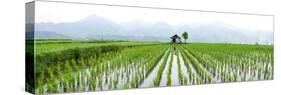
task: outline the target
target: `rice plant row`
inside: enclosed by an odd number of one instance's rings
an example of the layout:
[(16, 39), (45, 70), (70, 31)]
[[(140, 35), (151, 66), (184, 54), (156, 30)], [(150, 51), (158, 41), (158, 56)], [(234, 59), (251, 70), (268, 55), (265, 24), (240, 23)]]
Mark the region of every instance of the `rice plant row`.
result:
[[(36, 75), (37, 80), (35, 81), (37, 93), (73, 92), (118, 89), (130, 88), (151, 87), (166, 86), (185, 85), (202, 84), (226, 82), (233, 82), (257, 80), (264, 80), (273, 79), (273, 47), (269, 45), (251, 45), (229, 44), (207, 44), (201, 43), (179, 44), (134, 44), (112, 45), (105, 45), (82, 48), (75, 48), (57, 52), (50, 52), (38, 55), (36, 55), (37, 62)], [(141, 86), (144, 81), (147, 82), (147, 86)]]

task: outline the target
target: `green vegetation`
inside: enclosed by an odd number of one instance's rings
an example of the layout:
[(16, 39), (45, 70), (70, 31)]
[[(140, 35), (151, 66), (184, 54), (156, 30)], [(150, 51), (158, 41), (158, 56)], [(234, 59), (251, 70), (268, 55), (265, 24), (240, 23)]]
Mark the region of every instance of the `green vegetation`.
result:
[(189, 33), (185, 32), (182, 34), (182, 36), (185, 40), (185, 44), (186, 42), (186, 41), (188, 38), (188, 34)]
[(182, 69), (180, 59), (180, 54), (179, 56), (180, 51), (177, 47), (176, 49), (178, 49), (176, 51), (177, 61), (178, 59), (177, 63), (178, 67), (178, 71), (179, 81), (181, 85), (187, 85), (188, 80), (187, 77), (182, 74), (182, 72), (188, 72), (186, 71), (182, 71), (181, 67)]
[[(167, 86), (171, 86), (171, 75), (172, 65), (174, 52), (172, 50), (171, 52), (171, 56), (169, 61), (168, 70), (167, 77), (168, 81), (167, 82)], [(173, 45), (172, 47), (174, 47)]]
[(160, 86), (160, 82), (162, 75), (163, 72), (165, 68), (169, 55), (171, 52), (171, 50), (169, 49), (164, 58), (164, 60), (161, 64), (159, 69), (157, 73), (157, 77), (156, 75), (155, 79), (153, 79), (153, 85), (156, 86)]
[[(35, 45), (35, 51), (32, 51), (33, 45), (27, 46), (27, 55), (32, 59), (34, 55), (36, 60), (35, 67), (35, 89), (29, 87), (28, 89), (40, 94), (63, 92), (72, 92), (89, 91), (132, 88), (140, 88), (149, 75), (153, 76), (149, 84), (150, 87), (155, 86), (155, 87), (159, 86), (163, 78), (166, 80), (165, 86), (172, 86), (172, 79), (178, 79), (179, 83), (178, 85), (201, 84), (211, 83), (230, 82), (273, 79), (273, 45), (257, 45), (235, 44), (219, 44), (199, 43), (177, 44), (154, 42), (140, 42), (118, 41), (96, 41), (68, 40), (57, 39), (55, 40), (36, 40)], [(177, 62), (178, 70), (173, 70), (173, 62)], [(178, 78), (171, 78), (174, 73), (178, 74)], [(27, 86), (33, 85), (31, 81)], [(155, 69), (156, 74), (152, 74)], [(180, 61), (181, 58), (183, 62)]]
[(58, 52), (66, 50), (75, 48), (79, 48), (83, 49), (84, 48), (95, 47), (111, 45), (125, 46), (132, 45), (130, 46), (137, 45), (146, 45), (159, 44), (159, 42), (138, 42), (120, 41), (107, 41), (109, 40), (103, 41), (89, 40), (85, 41), (81, 40), (37, 40), (35, 41), (36, 49), (35, 47), (36, 54), (49, 53)]

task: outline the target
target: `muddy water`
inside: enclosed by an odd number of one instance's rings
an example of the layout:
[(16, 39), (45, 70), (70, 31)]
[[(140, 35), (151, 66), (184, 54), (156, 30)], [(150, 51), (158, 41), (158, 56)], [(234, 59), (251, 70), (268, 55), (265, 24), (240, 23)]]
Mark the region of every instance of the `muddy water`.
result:
[(171, 58), (171, 54), (170, 52), (168, 59), (166, 63), (165, 68), (163, 71), (160, 83), (160, 86), (166, 86), (167, 82), (167, 76), (169, 65), (169, 61), (171, 60), (170, 56)]
[(159, 69), (163, 61), (165, 56), (166, 56), (167, 52), (167, 50), (164, 55), (161, 59), (157, 64), (155, 67), (150, 73), (147, 78), (143, 79), (145, 80), (140, 84), (140, 87), (144, 88), (147, 87), (153, 87), (153, 80), (157, 75)]

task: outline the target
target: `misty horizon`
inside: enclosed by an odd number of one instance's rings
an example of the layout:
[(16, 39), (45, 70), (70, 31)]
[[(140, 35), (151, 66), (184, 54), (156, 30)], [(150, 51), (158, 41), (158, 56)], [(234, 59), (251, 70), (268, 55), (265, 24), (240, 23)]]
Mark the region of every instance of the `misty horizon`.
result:
[(190, 24), (181, 23), (177, 25), (171, 25), (165, 21), (161, 21), (154, 23), (150, 23), (145, 21), (139, 20), (135, 20), (128, 22), (120, 24), (109, 19), (96, 15), (91, 15), (77, 21), (69, 23), (35, 23), (35, 30), (38, 35), (36, 35), (37, 39), (56, 38), (84, 39), (94, 39), (98, 40), (102, 39), (107, 40), (118, 40), (141, 41), (166, 41), (164, 42), (171, 41), (169, 37), (176, 34), (181, 35), (185, 31), (190, 34), (190, 39), (187, 41), (194, 42), (198, 42), (221, 43), (252, 43), (250, 44), (258, 43), (273, 44), (273, 32), (267, 31), (255, 31), (247, 29), (236, 27), (230, 24), (221, 22), (207, 23), (202, 24), (198, 23)]

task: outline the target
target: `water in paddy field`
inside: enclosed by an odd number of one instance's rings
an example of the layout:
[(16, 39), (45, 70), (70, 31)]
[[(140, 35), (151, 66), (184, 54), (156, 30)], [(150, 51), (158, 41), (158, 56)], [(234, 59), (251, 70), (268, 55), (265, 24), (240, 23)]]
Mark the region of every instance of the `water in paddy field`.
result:
[(192, 64), (191, 66), (191, 62), (190, 64), (186, 64), (190, 66), (191, 67), (187, 69), (189, 69), (193, 72), (195, 76), (191, 77), (193, 76), (190, 76), (190, 84), (197, 84), (197, 79), (196, 81), (195, 77), (199, 76), (199, 75), (196, 70), (193, 66)]
[(141, 85), (140, 83), (140, 87), (144, 87), (142, 88), (149, 87), (153, 87), (153, 80), (157, 75), (159, 69), (163, 61), (165, 56), (167, 55), (167, 51), (165, 51), (165, 53), (163, 57), (161, 59), (157, 64), (155, 67), (150, 73), (147, 78), (145, 78), (143, 82), (142, 83)]
[(169, 56), (167, 61), (165, 65), (165, 67), (162, 74), (160, 82), (160, 86), (166, 86), (167, 82), (167, 76), (169, 65), (169, 61), (172, 59), (170, 58), (172, 54), (170, 53), (169, 52)]
[(174, 54), (173, 57), (172, 67), (171, 74), (172, 85), (177, 86), (175, 85), (180, 85), (179, 81), (179, 77), (178, 72), (179, 74), (178, 70), (178, 66), (177, 61), (180, 61), (178, 60), (177, 59), (177, 55), (175, 53), (177, 52), (172, 53)]
[[(196, 70), (193, 66), (191, 62), (190, 60), (189, 63), (184, 64), (187, 66), (185, 67), (189, 67), (191, 68), (186, 68), (187, 70), (191, 70), (193, 72), (194, 76), (190, 76), (192, 75), (188, 73), (192, 73), (190, 72), (187, 73), (188, 77), (188, 81), (189, 83), (187, 84), (197, 84), (197, 80), (194, 78), (196, 77), (200, 76), (199, 75)], [(182, 59), (182, 57), (183, 57), (181, 52), (180, 54)], [(182, 51), (185, 52), (186, 52), (186, 50)], [(188, 53), (188, 52), (187, 51), (187, 53)], [(183, 71), (183, 70), (182, 69), (182, 71)]]
[(184, 60), (183, 60), (181, 52), (179, 52), (179, 60), (177, 61), (180, 61), (181, 71), (182, 69), (181, 73), (182, 71), (183, 77), (187, 77), (189, 79), (187, 80), (191, 80), (189, 78), (188, 70), (185, 65)]
[[(100, 76), (96, 76), (97, 68), (90, 68), (84, 69), (78, 72), (73, 73), (66, 78), (71, 80), (56, 79), (54, 83), (56, 87), (53, 86), (53, 84), (44, 84), (41, 93), (54, 93), (73, 92), (92, 91), (103, 90), (118, 89), (135, 88), (130, 84), (134, 81), (135, 77), (139, 77), (136, 83), (140, 85), (137, 86), (139, 88), (153, 87), (153, 80), (157, 75), (159, 69), (164, 60), (164, 56), (168, 56), (168, 58), (162, 74), (160, 82), (160, 86), (167, 86), (167, 82), (168, 80), (167, 76), (171, 59), (172, 56), (171, 77), (171, 85), (174, 86), (181, 85), (179, 74), (179, 68), (181, 68), (182, 77), (187, 78), (187, 84), (215, 83), (228, 82), (250, 81), (255, 80), (264, 80), (273, 79), (273, 63), (269, 62), (267, 63), (261, 59), (257, 58), (257, 59), (250, 58), (240, 59), (233, 57), (237, 61), (230, 63), (233, 61), (225, 61), (225, 63), (220, 62), (211, 57), (206, 56), (201, 58), (210, 63), (218, 65), (212, 66), (208, 66), (204, 63), (199, 63), (205, 61), (201, 61), (199, 53), (193, 51), (183, 50), (183, 52), (178, 52), (178, 56), (176, 53), (178, 51), (174, 51), (174, 53), (168, 53), (167, 49), (162, 57), (158, 62), (146, 78), (143, 70), (144, 64), (136, 65), (136, 63), (145, 63), (144, 61), (132, 62), (128, 65), (123, 65), (119, 67), (115, 67), (109, 62), (100, 66)], [(205, 76), (202, 77), (201, 73), (195, 68), (196, 66), (190, 62), (185, 64), (183, 57), (186, 54), (182, 53), (184, 52), (190, 55), (192, 59), (194, 59), (199, 66), (201, 71), (204, 72), (212, 77), (211, 81), (204, 81)], [(241, 65), (242, 62), (247, 63), (243, 69)], [(189, 72), (190, 69), (193, 73)], [(190, 53), (194, 54), (196, 55), (191, 55)], [(239, 64), (235, 62), (240, 62)], [(107, 67), (110, 69), (105, 69)], [(199, 57), (197, 55), (198, 53)]]
[[(252, 61), (254, 60), (249, 58), (245, 59), (247, 58), (244, 59), (248, 62), (245, 63), (250, 63), (245, 65), (245, 69), (244, 67), (243, 69), (241, 64), (232, 64), (229, 62), (225, 62), (229, 64), (224, 64), (224, 65), (219, 67), (218, 65), (216, 66), (215, 70), (215, 81), (216, 83), (227, 82), (233, 82), (248, 81), (261, 80), (270, 79), (274, 79), (271, 77), (270, 76), (274, 74), (271, 73), (272, 71), (271, 65), (268, 65), (267, 69), (269, 70), (269, 73), (265, 74), (266, 67), (265, 64), (271, 64), (269, 63), (259, 62), (259, 60), (257, 59), (253, 59), (256, 60), (257, 61)], [(269, 77), (267, 79), (265, 75), (268, 75)], [(235, 58), (234, 56), (233, 58)], [(220, 64), (219, 62), (218, 64)]]
[[(137, 86), (140, 82), (140, 78), (142, 75), (142, 64), (139, 65), (133, 65), (137, 63), (137, 62), (132, 63), (128, 65), (120, 66), (119, 68), (105, 69), (107, 66), (108, 68), (112, 67), (110, 63), (110, 62), (107, 64), (102, 64), (99, 77), (95, 72), (97, 72), (97, 68), (88, 68), (75, 73), (72, 73), (71, 76), (67, 77), (67, 78), (72, 79), (74, 80), (69, 80), (66, 82), (62, 82), (63, 79), (57, 79), (56, 86), (57, 84), (57, 89), (55, 90), (49, 90), (49, 85), (45, 84), (43, 88), (43, 92), (39, 92), (41, 93), (64, 92), (72, 92), (91, 91), (104, 90), (117, 89), (121, 89), (134, 87), (130, 84), (136, 77), (140, 77), (139, 78), (136, 82)], [(156, 69), (153, 70), (151, 75), (148, 78), (147, 82), (144, 82), (143, 87), (153, 87), (152, 83), (152, 79), (156, 76), (157, 76), (157, 73), (159, 66), (164, 59), (162, 57), (159, 63), (157, 64)], [(164, 53), (167, 54), (167, 51)], [(142, 62), (138, 61), (141, 63), (144, 63)]]

